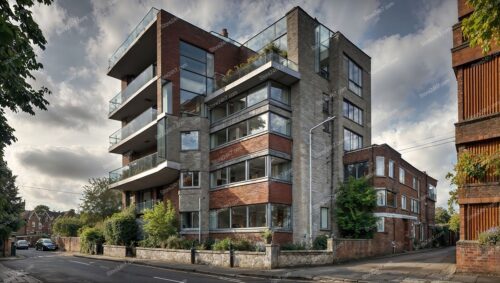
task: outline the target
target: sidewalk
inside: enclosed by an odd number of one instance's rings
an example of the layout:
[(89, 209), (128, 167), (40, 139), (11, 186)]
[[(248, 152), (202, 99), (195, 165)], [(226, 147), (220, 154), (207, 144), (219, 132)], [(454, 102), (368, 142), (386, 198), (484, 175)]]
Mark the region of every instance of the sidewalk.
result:
[[(43, 282), (33, 277), (27, 275), (25, 272), (21, 271), (12, 270), (12, 269), (6, 267), (0, 263), (0, 282), (8, 282), (29, 283), (39, 283)], [(19, 258), (14, 258), (17, 259)]]
[(455, 248), (446, 248), (406, 254), (389, 257), (376, 258), (341, 264), (313, 267), (304, 267), (264, 270), (218, 267), (206, 265), (178, 264), (161, 261), (130, 258), (119, 258), (78, 254), (72, 254), (78, 257), (115, 261), (125, 261), (137, 264), (167, 269), (215, 275), (222, 275), (232, 277), (240, 277), (245, 276), (275, 279), (308, 280), (315, 280), (331, 282), (414, 282), (469, 282), (473, 283), (480, 282), (500, 282), (500, 277), (493, 277), (476, 274), (455, 274), (454, 254)]

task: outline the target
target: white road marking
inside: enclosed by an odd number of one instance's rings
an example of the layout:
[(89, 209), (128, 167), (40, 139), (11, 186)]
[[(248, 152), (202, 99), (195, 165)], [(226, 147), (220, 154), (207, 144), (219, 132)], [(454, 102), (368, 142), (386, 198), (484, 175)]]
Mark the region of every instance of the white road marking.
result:
[(85, 265), (89, 266), (91, 264), (87, 263), (78, 261), (68, 260), (71, 262), (72, 262)]
[(172, 282), (181, 283), (185, 283), (186, 281), (187, 280), (181, 281), (179, 281), (165, 278), (159, 277), (152, 277), (155, 279), (167, 281)]
[(216, 276), (217, 279), (222, 280), (228, 281), (230, 282), (234, 282), (243, 283), (245, 282), (234, 278), (230, 278), (218, 276), (217, 278)]

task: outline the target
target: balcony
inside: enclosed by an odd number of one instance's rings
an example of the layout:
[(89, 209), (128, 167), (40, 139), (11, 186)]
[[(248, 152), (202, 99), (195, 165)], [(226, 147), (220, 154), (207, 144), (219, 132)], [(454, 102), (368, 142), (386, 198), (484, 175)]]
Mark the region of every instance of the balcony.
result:
[(108, 75), (118, 79), (121, 79), (127, 75), (132, 74), (136, 74), (139, 72), (152, 62), (156, 61), (156, 23), (157, 15), (159, 11), (155, 8), (151, 8), (149, 12), (145, 16), (132, 31), (126, 39), (116, 50), (110, 58), (108, 62)]
[(110, 145), (109, 152), (121, 154), (131, 150), (140, 151), (145, 149), (151, 145), (150, 141), (155, 141), (156, 129), (157, 110), (153, 108), (150, 108), (135, 118), (126, 125), (114, 133), (109, 138)]
[(128, 117), (137, 115), (144, 109), (148, 108), (156, 104), (157, 88), (156, 82), (157, 78), (156, 73), (156, 66), (153, 64), (142, 71), (127, 87), (112, 98), (109, 103), (109, 111), (108, 115), (110, 119), (123, 120)]
[(232, 73), (224, 76), (220, 75), (216, 77), (215, 85), (216, 91), (208, 95), (205, 100), (207, 103), (228, 93), (240, 93), (266, 80), (273, 80), (288, 86), (294, 83), (300, 79), (300, 75), (297, 64), (287, 59), (282, 57), (275, 53), (265, 53), (258, 56), (256, 60), (238, 69)]
[(160, 202), (160, 200), (147, 200), (149, 201), (144, 201), (136, 203), (135, 205), (135, 209), (137, 214), (143, 214), (145, 209), (153, 209), (153, 208), (156, 204)]
[(128, 164), (109, 173), (110, 188), (125, 191), (136, 191), (148, 188), (169, 184), (178, 178), (179, 171), (180, 167), (179, 163), (166, 160), (165, 158), (159, 157), (157, 153), (148, 155), (133, 161)]

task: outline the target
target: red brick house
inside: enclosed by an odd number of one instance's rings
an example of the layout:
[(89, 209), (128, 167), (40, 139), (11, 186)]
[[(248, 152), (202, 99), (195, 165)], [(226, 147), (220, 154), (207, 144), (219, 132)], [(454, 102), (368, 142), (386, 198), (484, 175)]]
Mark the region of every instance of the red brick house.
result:
[(377, 207), (374, 214), (379, 218), (374, 238), (380, 245), (381, 253), (409, 251), (414, 249), (415, 245), (424, 246), (431, 241), (433, 233), (436, 197), (436, 190), (437, 180), (427, 175), (425, 171), (421, 171), (402, 158), (401, 154), (387, 144), (369, 146), (361, 149), (348, 152), (344, 155), (344, 174), (345, 180), (351, 176), (355, 178), (369, 177), (370, 182), (377, 192)]
[(33, 210), (32, 211), (26, 210), (28, 211), (23, 212), (21, 216), (26, 224), (18, 230), (16, 235), (19, 239), (20, 236), (39, 235), (52, 235), (52, 225), (55, 219), (65, 214), (64, 213), (58, 212), (48, 212), (38, 213)]

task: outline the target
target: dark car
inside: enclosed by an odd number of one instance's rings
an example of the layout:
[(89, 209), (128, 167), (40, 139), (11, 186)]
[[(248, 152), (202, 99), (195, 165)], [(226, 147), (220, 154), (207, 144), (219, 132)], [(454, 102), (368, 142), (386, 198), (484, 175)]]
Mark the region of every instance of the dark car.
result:
[(46, 238), (41, 238), (36, 242), (35, 247), (36, 250), (41, 250), (43, 251), (52, 250), (52, 251), (57, 249), (57, 245), (50, 239)]
[(29, 243), (25, 240), (19, 240), (15, 243), (16, 249), (29, 249)]

